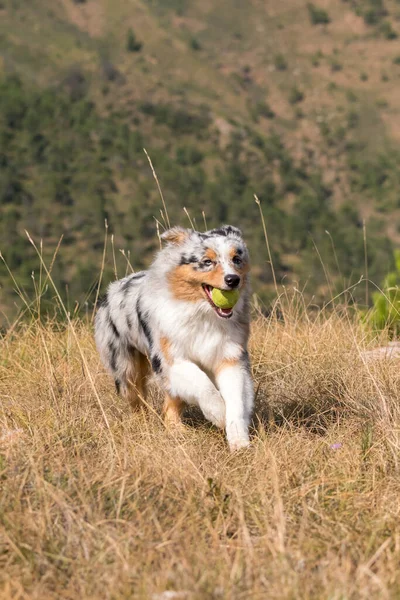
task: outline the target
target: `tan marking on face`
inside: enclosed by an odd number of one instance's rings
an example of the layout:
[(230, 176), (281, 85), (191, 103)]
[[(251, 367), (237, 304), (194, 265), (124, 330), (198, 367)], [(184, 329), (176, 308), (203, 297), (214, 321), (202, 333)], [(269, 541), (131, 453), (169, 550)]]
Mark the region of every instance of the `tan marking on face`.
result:
[(172, 363), (171, 350), (171, 344), (167, 337), (161, 337), (160, 342), (160, 348), (164, 358), (167, 364), (171, 364)]
[(227, 358), (229, 359), (224, 359), (217, 365), (215, 369), (215, 373), (218, 374), (223, 370), (230, 367), (234, 367), (239, 365), (239, 359), (235, 358)]
[(224, 283), (223, 279), (224, 275), (221, 265), (217, 265), (212, 271), (204, 272), (195, 271), (191, 265), (179, 265), (169, 273), (168, 277), (171, 291), (174, 297), (180, 300), (191, 302), (197, 302), (205, 298), (205, 293), (201, 284), (207, 284), (219, 288), (223, 287)]
[(215, 261), (217, 257), (217, 256), (216, 252), (212, 249), (211, 248), (207, 248), (205, 252), (204, 257), (213, 261)]
[(213, 270), (203, 274), (204, 282), (205, 283), (213, 287), (220, 288), (225, 287), (224, 278), (224, 274), (223, 269), (221, 265), (217, 265)]
[(197, 272), (189, 265), (180, 265), (169, 273), (168, 277), (170, 285), (170, 288), (174, 297), (180, 300), (191, 302), (197, 302), (205, 296), (201, 286), (203, 281), (202, 274)]

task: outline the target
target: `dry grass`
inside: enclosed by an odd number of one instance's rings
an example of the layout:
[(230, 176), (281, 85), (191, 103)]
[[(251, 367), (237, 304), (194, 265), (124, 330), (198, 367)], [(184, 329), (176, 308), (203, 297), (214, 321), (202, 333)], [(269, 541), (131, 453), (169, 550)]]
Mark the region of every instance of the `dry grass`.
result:
[[(193, 415), (183, 433), (166, 432), (159, 416), (159, 394), (154, 390), (147, 414), (132, 414), (128, 406), (116, 396), (98, 361), (89, 325), (79, 322), (66, 326), (32, 324), (9, 332), (1, 342), (0, 367), (0, 597), (5, 599), (174, 598), (327, 598), (331, 599), (400, 597), (399, 451), (400, 413), (399, 405), (400, 373), (396, 359), (365, 363), (362, 352), (368, 345), (364, 332), (344, 314), (335, 312), (310, 319), (300, 310), (288, 310), (285, 321), (258, 319), (253, 326), (252, 353), (258, 396), (252, 450), (230, 455), (223, 435)], [(87, 372), (92, 376), (98, 398)], [(180, 594), (163, 594), (167, 590)]]

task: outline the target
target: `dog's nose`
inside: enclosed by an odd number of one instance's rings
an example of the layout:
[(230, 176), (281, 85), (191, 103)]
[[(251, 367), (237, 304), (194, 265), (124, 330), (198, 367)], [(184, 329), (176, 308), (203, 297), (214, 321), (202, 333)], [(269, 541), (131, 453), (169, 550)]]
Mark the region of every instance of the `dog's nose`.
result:
[(238, 286), (240, 282), (240, 277), (234, 274), (228, 274), (230, 275), (226, 275), (224, 279), (226, 284), (232, 289), (238, 287)]

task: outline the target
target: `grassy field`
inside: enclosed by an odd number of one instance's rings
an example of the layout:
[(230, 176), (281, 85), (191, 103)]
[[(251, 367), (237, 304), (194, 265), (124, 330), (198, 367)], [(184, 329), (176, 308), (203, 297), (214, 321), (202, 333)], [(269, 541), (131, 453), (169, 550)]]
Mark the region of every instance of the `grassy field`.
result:
[(184, 432), (166, 431), (160, 416), (160, 393), (154, 388), (146, 411), (137, 415), (114, 393), (111, 381), (103, 371), (95, 349), (89, 321), (41, 325), (36, 321), (10, 328), (0, 342), (0, 595), (1, 599), (122, 598), (180, 599), (321, 598), (340, 600), (359, 598), (398, 598), (400, 594), (399, 453), (400, 412), (399, 407), (400, 372), (396, 360), (369, 360), (365, 351), (386, 343), (385, 333), (378, 339), (361, 328), (347, 311), (339, 308), (310, 316), (296, 299), (282, 302), (284, 320), (254, 315), (251, 349), (254, 375), (258, 392), (251, 450), (230, 455), (223, 434), (204, 422), (197, 413), (187, 414)]

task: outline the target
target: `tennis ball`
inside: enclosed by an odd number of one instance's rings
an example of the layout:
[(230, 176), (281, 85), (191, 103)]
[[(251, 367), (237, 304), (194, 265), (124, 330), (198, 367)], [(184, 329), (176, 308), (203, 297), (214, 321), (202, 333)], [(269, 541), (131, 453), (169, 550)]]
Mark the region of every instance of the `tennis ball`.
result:
[(239, 298), (239, 290), (228, 290), (230, 291), (221, 290), (217, 288), (213, 288), (211, 295), (214, 303), (218, 307), (224, 309), (229, 309), (234, 307), (237, 302)]

